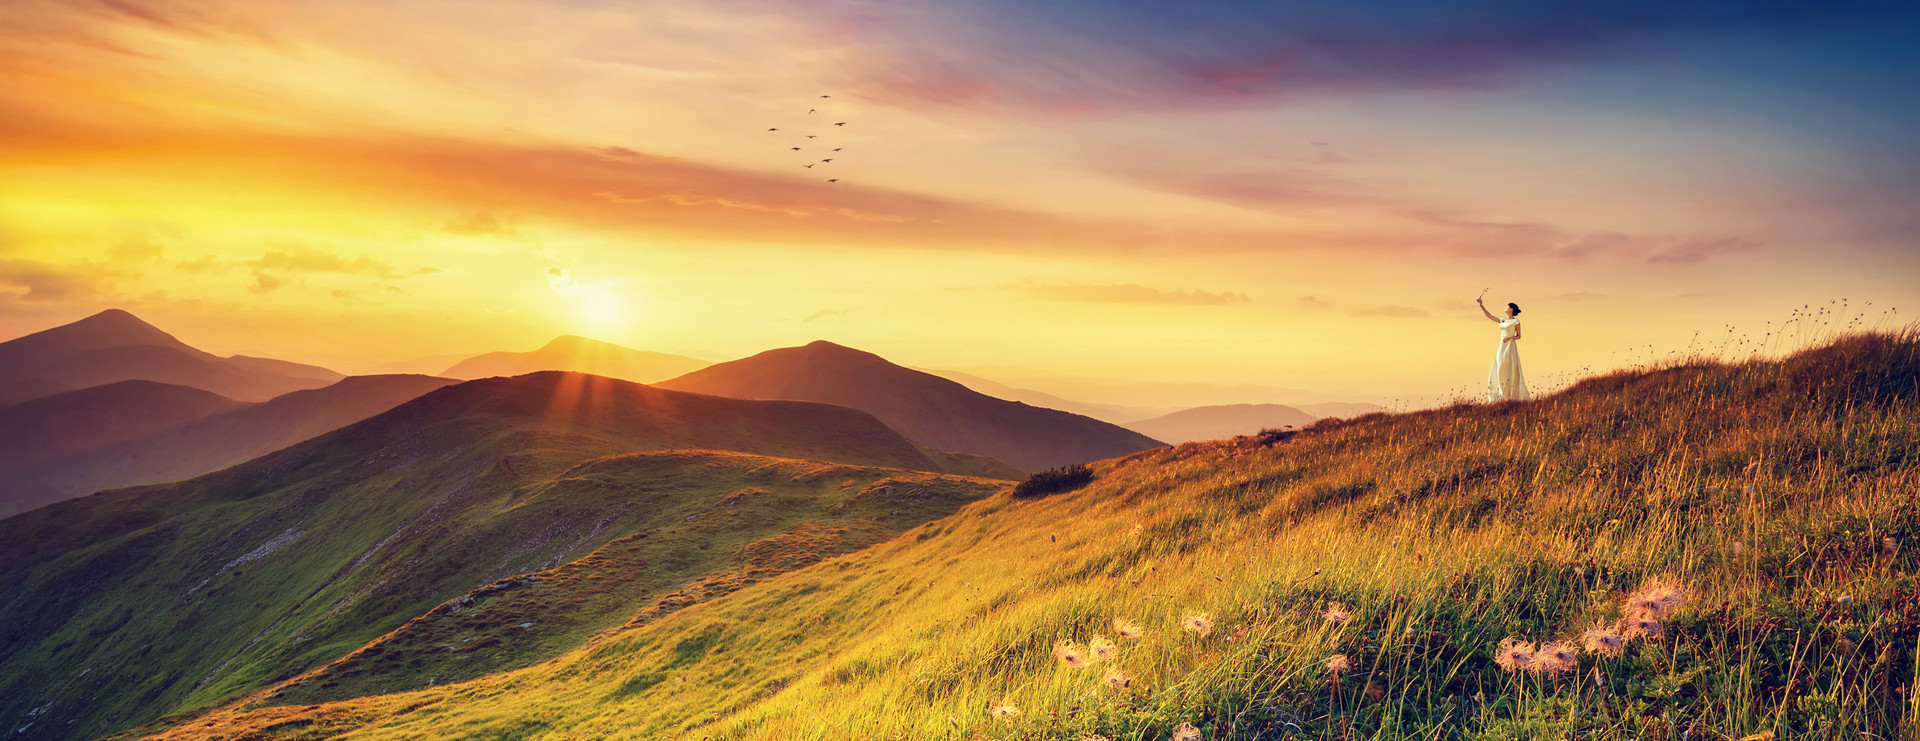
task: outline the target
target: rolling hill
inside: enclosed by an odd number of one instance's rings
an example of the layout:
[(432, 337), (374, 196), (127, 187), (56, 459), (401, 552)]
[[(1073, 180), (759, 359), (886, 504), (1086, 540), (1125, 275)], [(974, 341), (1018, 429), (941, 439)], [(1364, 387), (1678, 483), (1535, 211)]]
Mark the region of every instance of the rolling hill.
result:
[(679, 376), (712, 365), (706, 361), (684, 356), (636, 350), (613, 344), (571, 335), (562, 335), (535, 351), (487, 353), (460, 361), (438, 375), (451, 378), (473, 379), (497, 376), (515, 376), (545, 370), (571, 371), (620, 379), (640, 383), (651, 383)]
[(1541, 399), (1322, 422), (1301, 431), (1172, 446), (1097, 463), (1085, 487), (1024, 499), (1002, 492), (876, 545), (607, 632), (550, 661), (461, 683), (316, 704), (288, 693), (313, 678), (206, 711), (182, 714), (126, 734), (157, 739), (626, 738), (786, 739), (1165, 738), (1176, 732), (1206, 738), (1907, 738), (1915, 731), (1920, 562), (1911, 551), (1920, 523), (1920, 335), (1852, 335), (1780, 360), (1698, 361), (1596, 377)]
[(147, 380), (205, 390), (240, 401), (263, 401), (291, 391), (323, 386), (340, 380), (343, 376), (323, 368), (283, 361), (242, 356), (222, 358), (194, 348), (123, 310), (113, 309), (61, 326), (0, 343), (0, 404), (14, 404), (58, 392), (130, 380)]
[(655, 385), (662, 388), (743, 398), (804, 400), (836, 404), (864, 410), (912, 440), (937, 449), (973, 453), (1003, 461), (1028, 472), (1123, 455), (1162, 445), (1157, 441), (1128, 430), (1081, 415), (994, 398), (947, 379), (895, 365), (877, 355), (818, 340), (806, 346), (771, 350), (747, 358), (718, 364)]
[(1153, 418), (1130, 423), (1123, 426), (1142, 434), (1171, 443), (1219, 439), (1255, 434), (1264, 429), (1279, 429), (1287, 427), (1305, 427), (1320, 417), (1290, 406), (1275, 404), (1239, 404), (1192, 408)]
[[(210, 393), (138, 380), (69, 393), (0, 410), (0, 441), (6, 438), (7, 420), (26, 410), (54, 407), (36, 415), (42, 428), (53, 427), (74, 438), (87, 431), (83, 441), (61, 447), (61, 454), (41, 454), (13, 465), (0, 464), (0, 518), (50, 503), (111, 488), (182, 480), (231, 466), (378, 414), (435, 389), (457, 382), (449, 378), (398, 376), (351, 376), (325, 387), (292, 392), (255, 405), (229, 401), (219, 412), (188, 419), (158, 416), (124, 404), (88, 418), (67, 414), (68, 403), (52, 404), (73, 397), (93, 398), (113, 389), (144, 389), (160, 396)], [(110, 434), (138, 428), (141, 434)]]
[(214, 704), (345, 658), (291, 694), (346, 696), (465, 677), (539, 661), (642, 614), (665, 615), (787, 570), (875, 542), (1007, 486), (1005, 481), (911, 469), (988, 469), (994, 462), (922, 449), (862, 411), (816, 403), (742, 400), (676, 392), (582, 374), (547, 372), (443, 387), (369, 419), (225, 470), (182, 482), (109, 491), (59, 502), (0, 521), (0, 722), (17, 739), (87, 739), (178, 711)]

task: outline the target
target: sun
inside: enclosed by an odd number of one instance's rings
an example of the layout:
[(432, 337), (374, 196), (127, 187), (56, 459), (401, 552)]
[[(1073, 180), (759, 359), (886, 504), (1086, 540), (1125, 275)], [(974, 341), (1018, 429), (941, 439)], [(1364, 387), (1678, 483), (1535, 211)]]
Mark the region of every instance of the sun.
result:
[(604, 289), (597, 289), (583, 292), (580, 297), (580, 309), (583, 316), (592, 326), (599, 328), (608, 327), (618, 323), (624, 316), (622, 303), (619, 297), (613, 293)]

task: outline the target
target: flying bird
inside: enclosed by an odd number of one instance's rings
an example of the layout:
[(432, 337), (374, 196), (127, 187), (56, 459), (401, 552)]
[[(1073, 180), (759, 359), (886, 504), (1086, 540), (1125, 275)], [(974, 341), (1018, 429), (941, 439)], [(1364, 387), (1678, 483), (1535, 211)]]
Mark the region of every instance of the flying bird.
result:
[(830, 95), (822, 95), (818, 97), (825, 99), (826, 98), (830, 98)]
[(831, 151), (841, 151), (842, 148), (835, 148)]
[(803, 167), (808, 168), (810, 168), (814, 166), (814, 164), (806, 164), (808, 165), (803, 165)]
[(801, 148), (797, 147), (794, 147), (790, 149), (793, 151), (800, 151)]
[(826, 159), (821, 160), (821, 162), (830, 162), (833, 160), (830, 158)]
[(828, 182), (837, 182), (838, 179), (837, 178), (835, 179), (828, 179)]
[(779, 130), (776, 128), (770, 128), (766, 130), (769, 132), (773, 132)]
[(811, 115), (812, 114), (816, 112), (814, 109), (810, 109), (808, 113)]
[(842, 126), (846, 125), (846, 122), (839, 122), (834, 124), (836, 126)]

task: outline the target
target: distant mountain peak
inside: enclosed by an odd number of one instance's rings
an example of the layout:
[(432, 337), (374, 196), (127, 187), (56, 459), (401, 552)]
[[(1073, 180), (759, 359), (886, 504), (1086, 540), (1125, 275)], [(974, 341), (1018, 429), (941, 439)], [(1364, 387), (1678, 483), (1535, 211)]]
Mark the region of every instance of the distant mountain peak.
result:
[(449, 378), (474, 379), (496, 376), (519, 376), (536, 371), (559, 370), (582, 372), (644, 383), (656, 382), (711, 365), (706, 361), (688, 357), (635, 349), (613, 343), (577, 335), (563, 334), (554, 338), (538, 349), (524, 352), (499, 351), (473, 356), (459, 361), (436, 375)]
[(105, 310), (67, 325), (46, 331), (63, 335), (71, 341), (81, 341), (91, 346), (158, 345), (184, 348), (188, 346), (170, 334), (124, 310), (115, 308)]
[(563, 349), (586, 346), (603, 346), (615, 344), (582, 336), (567, 334), (563, 334), (556, 337), (543, 346), (541, 350)]
[(1158, 441), (1124, 428), (1084, 416), (1009, 401), (976, 392), (955, 381), (894, 364), (880, 355), (818, 339), (803, 346), (772, 349), (744, 359), (714, 365), (654, 385), (662, 388), (749, 399), (781, 399), (836, 404), (866, 411), (916, 442), (940, 450), (987, 456), (1028, 471), (1115, 457), (1162, 445)]

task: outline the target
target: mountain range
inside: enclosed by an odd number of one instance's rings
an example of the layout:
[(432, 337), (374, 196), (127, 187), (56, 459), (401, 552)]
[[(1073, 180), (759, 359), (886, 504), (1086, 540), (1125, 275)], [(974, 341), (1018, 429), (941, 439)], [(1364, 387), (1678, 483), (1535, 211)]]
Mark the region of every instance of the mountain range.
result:
[(985, 455), (1030, 472), (1128, 454), (1164, 445), (1148, 436), (1088, 417), (996, 398), (972, 390), (957, 382), (893, 364), (878, 355), (818, 340), (805, 346), (771, 350), (743, 359), (716, 364), (654, 385), (663, 388), (743, 398), (803, 400), (843, 405), (868, 412), (909, 438), (936, 449)]
[(9, 405), (63, 392), (129, 380), (146, 380), (206, 390), (239, 401), (263, 401), (291, 391), (321, 387), (338, 381), (345, 376), (317, 366), (237, 355), (223, 358), (194, 348), (123, 310), (110, 309), (66, 325), (0, 343), (0, 405)]
[(249, 404), (190, 388), (147, 381), (126, 381), (42, 398), (0, 410), (0, 518), (56, 501), (112, 488), (180, 480), (232, 466), (385, 411), (432, 390), (457, 382), (449, 378), (398, 376), (350, 376), (325, 387), (291, 392), (267, 401)]
[(828, 404), (737, 399), (680, 392), (584, 374), (543, 372), (447, 385), (365, 420), (232, 467), (185, 481), (108, 491), (66, 500), (0, 520), (0, 717), (14, 738), (84, 738), (112, 732), (170, 712), (213, 704), (342, 660), (293, 694), (337, 697), (481, 675), (551, 657), (644, 611), (660, 615), (879, 540), (1008, 486), (1007, 480), (955, 474), (1006, 474), (1004, 463), (918, 446), (865, 412)]

